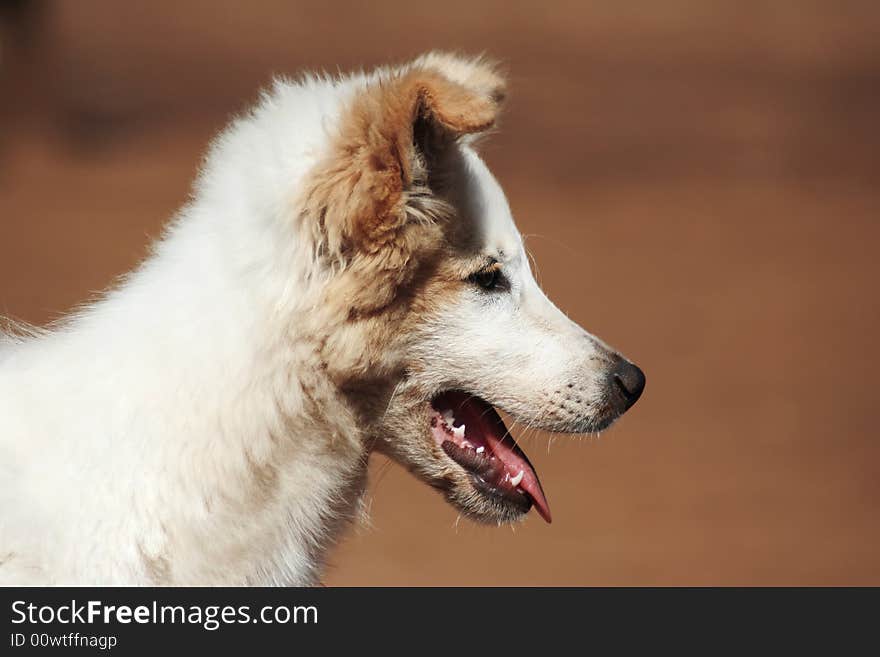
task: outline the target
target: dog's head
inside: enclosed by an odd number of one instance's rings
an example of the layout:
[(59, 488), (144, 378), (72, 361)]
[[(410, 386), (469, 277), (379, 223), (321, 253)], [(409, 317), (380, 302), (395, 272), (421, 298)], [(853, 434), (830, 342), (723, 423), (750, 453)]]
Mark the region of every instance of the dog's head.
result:
[(548, 522), (551, 514), (536, 474), (495, 409), (504, 409), (522, 426), (561, 432), (584, 433), (603, 430), (638, 400), (646, 380), (638, 368), (567, 318), (542, 292), (532, 276), (524, 247), (501, 188), (474, 149), (474, 138), (493, 127), (504, 95), (504, 81), (490, 64), (443, 55), (428, 55), (400, 69), (367, 78), (343, 110), (333, 147), (316, 172), (307, 196), (306, 211), (312, 217), (311, 230), (328, 273), (323, 290), (325, 306), (337, 313), (321, 344), (324, 365), (340, 390), (347, 396), (372, 447), (392, 457), (445, 494), (449, 501), (471, 518), (501, 523), (521, 518), (533, 505)]

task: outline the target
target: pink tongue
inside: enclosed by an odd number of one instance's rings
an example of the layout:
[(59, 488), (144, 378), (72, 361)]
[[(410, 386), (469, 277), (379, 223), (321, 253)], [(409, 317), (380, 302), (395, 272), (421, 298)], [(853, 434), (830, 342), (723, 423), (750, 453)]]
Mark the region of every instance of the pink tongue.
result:
[(459, 423), (471, 428), (465, 430), (465, 439), (477, 445), (481, 439), (493, 454), (504, 466), (504, 472), (501, 476), (501, 485), (507, 484), (521, 472), (523, 476), (517, 487), (531, 497), (533, 505), (544, 520), (551, 523), (550, 508), (534, 469), (508, 432), (501, 417), (494, 408), (479, 398), (460, 392), (447, 392), (435, 401), (435, 408), (452, 410)]
[(502, 442), (492, 432), (487, 432), (485, 436), (490, 448), (496, 457), (503, 462), (511, 477), (515, 477), (519, 472), (523, 471), (523, 477), (518, 487), (530, 496), (536, 509), (542, 518), (548, 523), (552, 522), (549, 506), (535, 471), (523, 455), (512, 447), (512, 438)]
[(536, 473), (507, 430), (503, 421), (493, 407), (478, 399), (459, 393), (449, 393), (447, 402), (449, 406), (462, 421), (471, 426), (478, 424), (482, 430), (479, 432), (491, 451), (503, 464), (510, 478), (515, 478), (522, 471), (523, 477), (518, 487), (532, 498), (533, 504), (543, 519), (548, 523), (552, 522), (549, 506)]

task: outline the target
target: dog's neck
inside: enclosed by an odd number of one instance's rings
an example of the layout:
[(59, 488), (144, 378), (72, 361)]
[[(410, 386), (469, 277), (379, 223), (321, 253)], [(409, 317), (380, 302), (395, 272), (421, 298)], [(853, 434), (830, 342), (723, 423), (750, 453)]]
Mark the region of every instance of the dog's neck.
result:
[[(315, 584), (326, 552), (343, 526), (357, 513), (366, 478), (366, 451), (347, 401), (324, 372), (318, 351), (322, 335), (311, 333), (302, 319), (304, 306), (313, 304), (306, 285), (286, 280), (284, 256), (276, 250), (270, 257), (280, 271), (261, 271), (248, 281), (247, 266), (229, 276), (205, 266), (202, 285), (189, 281), (190, 300), (172, 298), (166, 312), (186, 325), (186, 331), (171, 331), (180, 344), (167, 346), (168, 360), (161, 365), (170, 380), (164, 403), (155, 407), (165, 413), (164, 423), (177, 425), (173, 432), (155, 431), (155, 436), (172, 436), (175, 444), (160, 447), (166, 451), (154, 474), (178, 491), (167, 500), (178, 508), (153, 508), (154, 531), (165, 539), (140, 549), (146, 572), (153, 580), (273, 584)], [(164, 258), (187, 240), (197, 225), (174, 234), (156, 257)], [(150, 265), (140, 274), (159, 291), (162, 282), (150, 280)], [(223, 267), (235, 266), (219, 252), (213, 262)], [(218, 279), (227, 283), (227, 288), (210, 294)], [(169, 264), (155, 269), (168, 272)]]

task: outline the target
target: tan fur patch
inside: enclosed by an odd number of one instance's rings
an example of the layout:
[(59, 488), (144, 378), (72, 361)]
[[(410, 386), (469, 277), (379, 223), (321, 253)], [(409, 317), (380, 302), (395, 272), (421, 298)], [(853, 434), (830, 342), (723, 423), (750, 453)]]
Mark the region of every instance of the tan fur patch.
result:
[(304, 214), (307, 222), (314, 222), (313, 233), (323, 257), (344, 272), (328, 288), (326, 297), (344, 305), (349, 318), (375, 312), (390, 304), (398, 289), (411, 280), (420, 254), (435, 252), (442, 242), (442, 230), (436, 225), (450, 213), (449, 207), (432, 193), (429, 184), (433, 154), (461, 136), (485, 131), (493, 125), (498, 114), (497, 88), (503, 88), (499, 79), (490, 83), (490, 72), (454, 73), (461, 82), (444, 74), (452, 62), (437, 57), (414, 64), (368, 85), (358, 93), (344, 114), (335, 143), (327, 159), (317, 168), (306, 195)]

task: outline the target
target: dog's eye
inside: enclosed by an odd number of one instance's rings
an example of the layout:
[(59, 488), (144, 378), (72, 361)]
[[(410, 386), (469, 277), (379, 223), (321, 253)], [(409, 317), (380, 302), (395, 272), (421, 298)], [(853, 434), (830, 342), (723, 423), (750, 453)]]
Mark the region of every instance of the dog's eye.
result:
[(503, 288), (504, 279), (499, 268), (493, 268), (480, 271), (471, 276), (471, 280), (485, 290), (495, 290)]

